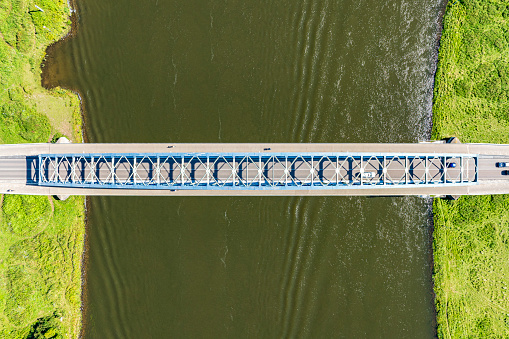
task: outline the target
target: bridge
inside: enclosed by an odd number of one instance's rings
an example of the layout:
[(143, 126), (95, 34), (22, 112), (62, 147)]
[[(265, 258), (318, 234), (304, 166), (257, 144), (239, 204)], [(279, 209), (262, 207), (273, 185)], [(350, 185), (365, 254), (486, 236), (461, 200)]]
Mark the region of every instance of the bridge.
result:
[(509, 174), (497, 164), (509, 162), (509, 145), (420, 143), (416, 144), (38, 144), (0, 145), (0, 193), (51, 195), (372, 195), (418, 195), (431, 196), (509, 193)]

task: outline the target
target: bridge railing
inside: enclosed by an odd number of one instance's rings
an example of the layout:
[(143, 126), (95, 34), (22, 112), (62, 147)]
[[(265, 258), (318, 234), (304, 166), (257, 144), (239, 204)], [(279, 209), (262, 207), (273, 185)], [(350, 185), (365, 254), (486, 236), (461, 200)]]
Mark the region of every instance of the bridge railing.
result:
[(95, 188), (158, 189), (327, 189), (409, 186), (421, 185), (430, 186), (469, 185), (477, 183), (477, 156), (461, 154), (367, 154), (333, 153), (329, 154), (303, 153), (166, 153), (162, 154), (47, 154), (39, 155), (37, 169), (37, 185), (44, 186)]

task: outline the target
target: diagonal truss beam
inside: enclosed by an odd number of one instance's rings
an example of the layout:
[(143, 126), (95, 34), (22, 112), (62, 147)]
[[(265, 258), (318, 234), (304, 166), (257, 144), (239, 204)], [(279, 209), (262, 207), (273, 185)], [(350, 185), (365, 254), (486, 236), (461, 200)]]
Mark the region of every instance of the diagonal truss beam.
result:
[(356, 187), (375, 187), (425, 185), (460, 185), (475, 184), (477, 180), (477, 156), (468, 154), (421, 154), (417, 155), (405, 154), (354, 154), (340, 153), (326, 154), (264, 153), (217, 153), (201, 153), (185, 154), (169, 153), (165, 154), (58, 154), (39, 155), (38, 177), (38, 185), (51, 186), (109, 188), (192, 189), (326, 189)]

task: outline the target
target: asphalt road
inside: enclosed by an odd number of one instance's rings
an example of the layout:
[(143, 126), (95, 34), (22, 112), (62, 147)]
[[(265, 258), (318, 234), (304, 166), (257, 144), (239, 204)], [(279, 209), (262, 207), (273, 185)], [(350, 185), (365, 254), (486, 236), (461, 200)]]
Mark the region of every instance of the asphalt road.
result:
[(4, 183), (13, 182), (27, 182), (27, 167), (26, 158), (0, 158), (0, 182), (6, 182)]
[[(376, 157), (366, 158), (362, 161), (350, 157), (336, 160), (333, 156), (327, 157), (315, 156), (313, 160), (300, 158), (276, 158), (272, 157), (261, 160), (256, 156), (247, 158), (240, 156), (233, 160), (226, 160), (222, 157), (209, 159), (210, 172), (207, 176), (207, 160), (192, 158), (171, 158), (163, 157), (160, 161), (160, 175), (157, 176), (156, 159), (138, 158), (136, 165), (136, 177), (133, 173), (133, 160), (115, 158), (115, 179), (111, 174), (112, 158), (101, 159), (96, 156), (94, 160), (76, 159), (74, 182), (87, 183), (93, 182), (114, 183), (124, 183), (129, 182), (148, 183), (163, 182), (191, 185), (209, 183), (221, 185), (225, 183), (240, 182), (244, 185), (257, 184), (261, 182), (271, 185), (288, 183), (303, 184), (317, 183), (330, 184), (342, 183), (351, 184), (378, 184), (384, 180), (389, 184), (412, 183), (425, 183), (426, 177), (428, 182), (442, 183), (445, 171), (448, 182), (469, 181), (475, 180), (475, 163), (473, 158), (464, 158), (464, 174), (460, 174), (460, 158), (448, 158), (447, 163), (457, 162), (457, 167), (444, 169), (444, 158), (417, 158), (413, 160), (402, 157), (387, 158), (384, 165), (384, 160)], [(58, 158), (58, 175), (60, 179), (56, 180), (55, 171), (56, 160), (52, 157), (43, 161), (43, 178), (50, 181), (71, 181), (71, 158)], [(429, 171), (426, 175), (426, 160)], [(93, 174), (90, 166), (94, 167)]]
[(509, 175), (503, 175), (504, 171), (509, 171), (509, 167), (507, 168), (500, 168), (496, 166), (497, 163), (502, 162), (509, 162), (509, 157), (498, 157), (494, 158), (479, 158), (478, 165), (478, 180), (505, 180), (509, 181)]

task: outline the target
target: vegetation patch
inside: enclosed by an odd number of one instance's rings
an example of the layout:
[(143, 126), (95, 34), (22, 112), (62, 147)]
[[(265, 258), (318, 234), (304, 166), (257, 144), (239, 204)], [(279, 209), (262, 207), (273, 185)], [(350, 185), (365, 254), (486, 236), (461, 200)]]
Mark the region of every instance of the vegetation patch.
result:
[(40, 66), (44, 57), (46, 47), (67, 33), (70, 26), (69, 11), (66, 0), (0, 0), (0, 143), (41, 142), (46, 142), (50, 140), (53, 133), (60, 132), (65, 134), (75, 141), (81, 141), (81, 126), (79, 99), (75, 94), (58, 88), (48, 91), (41, 87)]
[[(462, 338), (509, 337), (509, 232), (509, 196), (467, 196), (455, 201), (434, 200), (434, 207), (434, 277), (439, 338)], [(509, 143), (509, 4), (502, 0), (451, 0), (447, 6), (435, 82), (432, 135), (436, 140), (456, 135), (463, 142)]]
[(501, 143), (508, 142), (509, 116), (509, 5), (506, 1), (492, 0), (457, 0), (449, 2), (444, 19), (444, 27), (441, 40), (438, 66), (435, 82), (432, 135), (436, 140), (451, 136), (457, 136), (462, 142), (484, 142)]
[[(80, 301), (81, 285), (81, 258), (83, 250), (84, 224), (84, 198), (72, 197), (65, 201), (54, 201), (50, 197), (6, 195), (1, 199), (0, 220), (0, 338), (61, 338), (78, 337), (81, 323)], [(40, 68), (46, 47), (67, 33), (70, 26), (69, 9), (65, 0), (0, 0), (0, 143), (49, 142), (56, 135), (65, 135), (73, 141), (81, 141), (81, 126), (79, 100), (76, 95), (60, 89), (47, 91), (41, 87)]]
[(440, 337), (449, 338), (462, 338), (509, 337), (509, 196), (474, 196), (472, 197), (463, 197), (454, 202), (435, 199), (434, 203), (435, 219), (434, 253), (435, 261), (435, 271), (434, 280), (435, 284), (438, 327)]
[(82, 197), (71, 197), (65, 201), (53, 201), (53, 211), (49, 202), (50, 197), (5, 195), (3, 201), (0, 237), (0, 316), (0, 338), (27, 338), (29, 330), (41, 319), (58, 313), (58, 326), (54, 328), (57, 334), (66, 336), (77, 337), (80, 324), (80, 304), (81, 280), (80, 259), (83, 251), (84, 221), (84, 206)]

